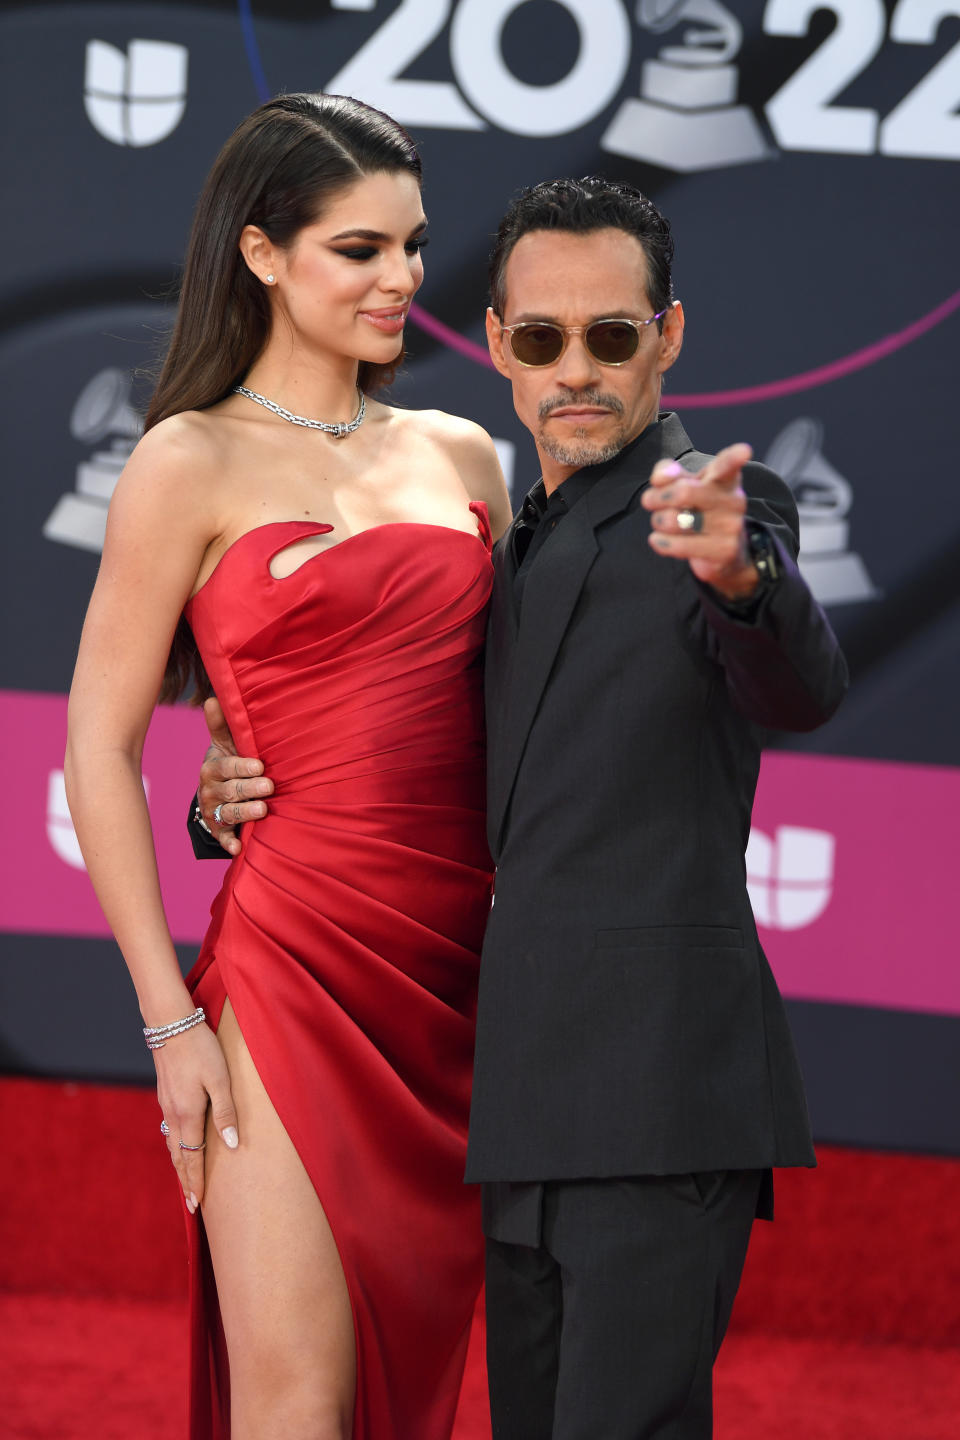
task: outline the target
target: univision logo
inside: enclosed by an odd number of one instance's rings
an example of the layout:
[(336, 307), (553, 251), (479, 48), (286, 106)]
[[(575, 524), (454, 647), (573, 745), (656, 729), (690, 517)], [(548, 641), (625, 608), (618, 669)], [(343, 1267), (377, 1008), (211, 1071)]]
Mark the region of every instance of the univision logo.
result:
[(180, 44), (143, 40), (132, 40), (126, 52), (100, 40), (91, 40), (86, 47), (84, 100), (87, 116), (100, 134), (117, 145), (140, 147), (152, 145), (167, 137), (178, 125), (186, 106), (188, 49)]
[(785, 930), (801, 928), (812, 923), (824, 912), (832, 896), (834, 867), (835, 837), (827, 831), (790, 826), (780, 826), (773, 839), (754, 827), (751, 831), (746, 852), (747, 887), (755, 918), (759, 926)]
[(86, 869), (75, 832), (66, 797), (64, 774), (62, 770), (52, 770), (48, 777), (48, 791), (46, 824), (48, 840), (58, 857), (71, 867), (78, 869)]

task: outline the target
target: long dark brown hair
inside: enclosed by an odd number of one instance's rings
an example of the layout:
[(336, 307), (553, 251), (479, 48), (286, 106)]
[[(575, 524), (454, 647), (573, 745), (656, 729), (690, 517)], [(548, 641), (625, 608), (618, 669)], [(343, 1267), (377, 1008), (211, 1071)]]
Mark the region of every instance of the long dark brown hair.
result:
[[(256, 224), (280, 248), (288, 247), (301, 229), (317, 220), (334, 196), (365, 174), (407, 172), (422, 182), (421, 162), (410, 136), (387, 115), (352, 98), (302, 93), (279, 96), (258, 108), (238, 126), (217, 157), (199, 199), (189, 239), (176, 318), (166, 357), (146, 415), (145, 430), (176, 413), (209, 407), (225, 398), (243, 379), (269, 337), (270, 307), (261, 282), (250, 272), (238, 248), (243, 227)], [(160, 695), (161, 701), (174, 701), (193, 680), (196, 704), (213, 692), (188, 625), (181, 617), (174, 637)], [(368, 394), (390, 383), (403, 358), (403, 350), (389, 366), (360, 361), (357, 384)]]

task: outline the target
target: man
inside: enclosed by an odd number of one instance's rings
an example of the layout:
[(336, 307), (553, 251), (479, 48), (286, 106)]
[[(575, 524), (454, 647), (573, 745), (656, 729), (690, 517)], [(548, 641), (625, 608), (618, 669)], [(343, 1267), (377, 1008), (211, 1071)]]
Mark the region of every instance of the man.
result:
[[(778, 991), (758, 941), (745, 886), (744, 855), (764, 727), (810, 729), (832, 714), (846, 686), (846, 669), (831, 630), (796, 569), (797, 513), (787, 487), (736, 444), (712, 459), (695, 451), (675, 415), (659, 413), (662, 378), (681, 352), (684, 315), (672, 292), (670, 226), (639, 191), (595, 178), (538, 185), (515, 200), (501, 225), (492, 257), (488, 341), (495, 366), (512, 384), (516, 411), (535, 439), (543, 474), (497, 549), (487, 657), (489, 839), (497, 868), (496, 898), (483, 951), (467, 1180), (484, 1182), (491, 1403), (496, 1440), (697, 1440), (712, 1433), (712, 1366), (730, 1315), (754, 1217), (772, 1215), (771, 1166), (815, 1164), (799, 1071)], [(228, 818), (251, 818), (235, 777), (235, 761), (205, 766), (202, 809), (229, 803)]]

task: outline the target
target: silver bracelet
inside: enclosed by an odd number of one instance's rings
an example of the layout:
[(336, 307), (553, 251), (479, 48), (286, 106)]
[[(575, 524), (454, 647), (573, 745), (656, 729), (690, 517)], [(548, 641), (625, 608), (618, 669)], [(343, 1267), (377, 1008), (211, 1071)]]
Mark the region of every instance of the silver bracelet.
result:
[(196, 802), (193, 814), (193, 819), (200, 827), (204, 832), (213, 837), (213, 832), (207, 824), (203, 816), (199, 801), (199, 794), (197, 793), (196, 798)]
[(151, 1050), (156, 1050), (163, 1047), (168, 1039), (176, 1035), (183, 1033), (201, 1023), (205, 1020), (205, 1012), (203, 1007), (197, 1007), (191, 1015), (165, 1025), (157, 1027), (144, 1027), (143, 1032), (147, 1046)]

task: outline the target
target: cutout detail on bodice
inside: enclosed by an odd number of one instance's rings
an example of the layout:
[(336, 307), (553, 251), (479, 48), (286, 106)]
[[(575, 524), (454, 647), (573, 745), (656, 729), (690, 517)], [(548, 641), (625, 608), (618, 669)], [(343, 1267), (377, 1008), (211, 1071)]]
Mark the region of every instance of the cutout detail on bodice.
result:
[(336, 540), (328, 541), (327, 537), (334, 533), (334, 526), (325, 525), (312, 533), (298, 537), (272, 555), (268, 566), (270, 574), (276, 580), (288, 578), (299, 570), (303, 564), (326, 549), (334, 548), (339, 542)]
[[(363, 537), (400, 528), (436, 530), (478, 538), (488, 551), (492, 548), (492, 537), (485, 501), (470, 501), (468, 507), (476, 522), (476, 531), (428, 522), (406, 521), (387, 522), (366, 528), (329, 543), (323, 543), (325, 537), (335, 532), (335, 527), (327, 523), (304, 520), (288, 520), (268, 521), (243, 533), (227, 547), (207, 577), (191, 596), (190, 605), (206, 590), (230, 557), (231, 561), (249, 545), (261, 542), (272, 532), (281, 532), (285, 529), (305, 531), (287, 543), (269, 549), (265, 559), (269, 578), (282, 582), (298, 572), (312, 559), (325, 552), (347, 546)], [(298, 562), (294, 565), (285, 564), (283, 558), (287, 554)]]
[(325, 523), (318, 523), (312, 533), (297, 537), (271, 555), (268, 566), (271, 577), (277, 580), (288, 579), (314, 557), (371, 533), (401, 526), (434, 530), (448, 530), (486, 541), (481, 518), (472, 503), (469, 510), (479, 522), (476, 530), (427, 522), (409, 521), (386, 522), (365, 528), (339, 539), (329, 537), (336, 534), (335, 527)]

